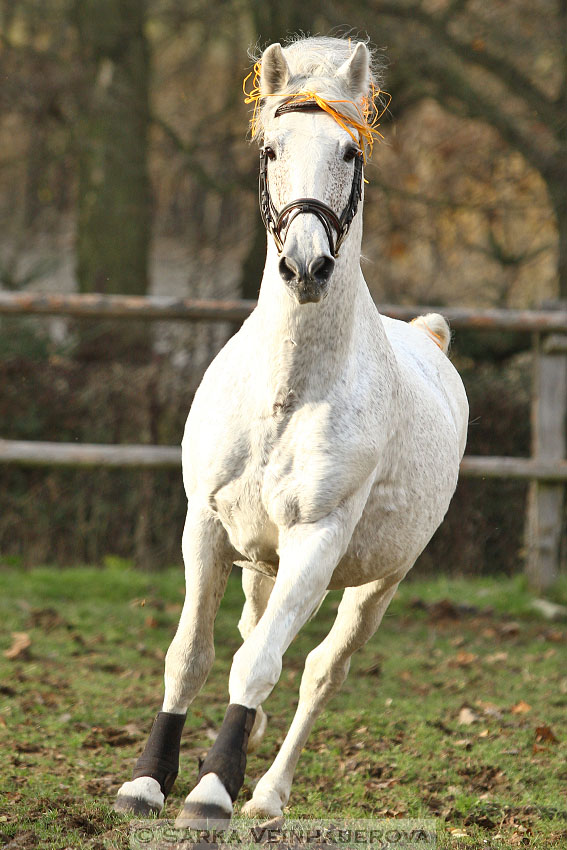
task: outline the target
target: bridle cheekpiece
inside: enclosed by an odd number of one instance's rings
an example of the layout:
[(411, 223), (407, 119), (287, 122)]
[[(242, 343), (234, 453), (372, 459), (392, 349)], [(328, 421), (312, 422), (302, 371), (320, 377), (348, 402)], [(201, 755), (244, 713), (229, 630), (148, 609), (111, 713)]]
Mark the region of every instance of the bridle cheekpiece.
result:
[[(339, 256), (339, 250), (348, 233), (357, 211), (358, 204), (362, 197), (363, 163), (363, 153), (360, 149), (355, 155), (353, 180), (349, 199), (340, 217), (326, 204), (314, 198), (299, 198), (288, 203), (278, 212), (270, 196), (268, 181), (268, 172), (269, 150), (264, 146), (260, 152), (259, 193), (259, 203), (262, 220), (267, 231), (272, 235), (279, 254), (282, 252), (287, 232), (292, 222), (298, 215), (306, 213), (315, 215), (324, 227), (329, 243), (331, 255), (335, 258)], [(314, 101), (307, 100), (301, 101), (292, 100), (281, 105), (275, 112), (275, 117), (294, 111), (322, 111), (320, 106)]]

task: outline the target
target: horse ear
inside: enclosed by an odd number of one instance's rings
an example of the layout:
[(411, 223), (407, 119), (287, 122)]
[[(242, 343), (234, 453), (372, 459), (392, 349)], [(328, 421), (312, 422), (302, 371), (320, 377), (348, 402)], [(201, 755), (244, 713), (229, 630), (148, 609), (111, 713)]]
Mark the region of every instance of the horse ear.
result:
[(353, 53), (339, 68), (336, 73), (337, 77), (342, 78), (346, 87), (347, 91), (355, 101), (362, 97), (367, 95), (370, 87), (370, 55), (368, 49), (364, 43), (359, 42), (356, 47)]
[(282, 91), (291, 75), (291, 72), (280, 43), (274, 43), (267, 48), (262, 55), (260, 81), (260, 88), (262, 97)]

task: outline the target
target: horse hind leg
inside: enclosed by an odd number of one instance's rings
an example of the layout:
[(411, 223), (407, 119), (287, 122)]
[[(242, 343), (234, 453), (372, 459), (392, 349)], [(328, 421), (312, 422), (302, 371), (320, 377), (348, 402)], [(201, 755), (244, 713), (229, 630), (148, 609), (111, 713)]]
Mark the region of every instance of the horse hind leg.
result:
[(400, 576), (387, 582), (380, 580), (355, 588), (347, 588), (343, 595), (334, 624), (326, 638), (307, 657), (300, 687), (299, 701), (295, 716), (282, 746), (269, 770), (261, 778), (255, 788), (252, 799), (243, 806), (242, 814), (253, 817), (262, 816), (279, 816), (288, 801), (298, 759), (317, 717), (327, 702), (341, 687), (348, 673), (352, 653), (364, 645), (377, 629), (401, 579)]
[(160, 812), (177, 776), (181, 736), (188, 706), (201, 688), (209, 672), (215, 657), (213, 638), (214, 620), (226, 586), (231, 564), (224, 530), (207, 509), (194, 509), (190, 504), (185, 525), (182, 545), (185, 564), (187, 592), (177, 631), (167, 653), (165, 665), (165, 694), (162, 709), (157, 715), (145, 748), (134, 769), (132, 781), (126, 782), (119, 788), (114, 810), (144, 815)]

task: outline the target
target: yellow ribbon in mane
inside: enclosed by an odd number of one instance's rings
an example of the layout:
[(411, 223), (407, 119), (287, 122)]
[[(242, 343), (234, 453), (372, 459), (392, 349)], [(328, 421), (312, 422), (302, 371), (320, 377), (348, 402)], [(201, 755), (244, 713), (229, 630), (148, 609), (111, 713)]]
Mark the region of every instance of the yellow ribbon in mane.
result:
[[(378, 129), (380, 119), (389, 106), (391, 99), (391, 95), (371, 84), (371, 93), (362, 99), (362, 106), (351, 100), (325, 100), (318, 92), (305, 90), (289, 95), (288, 100), (307, 101), (315, 101), (319, 107), (330, 115), (362, 148), (365, 160), (367, 159), (366, 149), (370, 158), (375, 140), (384, 138)], [(254, 104), (253, 114), (250, 123), (251, 132), (254, 137), (258, 130), (259, 118), (258, 114), (259, 106), (262, 96), (260, 86), (261, 62), (256, 62), (253, 69), (245, 78), (243, 82), (243, 89), (246, 104)], [(360, 121), (343, 114), (333, 104), (348, 103), (354, 105), (360, 117)], [(380, 95), (385, 95), (387, 99), (387, 104), (380, 109), (375, 102)], [(267, 96), (279, 97), (286, 96), (279, 93), (275, 93)], [(252, 78), (250, 91), (247, 90), (247, 83)], [(357, 138), (354, 131), (359, 132)]]

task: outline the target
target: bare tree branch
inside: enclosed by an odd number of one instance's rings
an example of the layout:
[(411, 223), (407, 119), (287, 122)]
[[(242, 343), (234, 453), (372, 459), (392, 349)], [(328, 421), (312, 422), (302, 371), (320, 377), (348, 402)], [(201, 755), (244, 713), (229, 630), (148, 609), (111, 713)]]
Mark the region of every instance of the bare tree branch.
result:
[[(551, 132), (556, 134), (558, 130), (558, 116), (552, 100), (533, 84), (529, 78), (503, 56), (498, 56), (486, 50), (476, 50), (472, 46), (461, 41), (449, 32), (448, 25), (453, 18), (446, 14), (441, 18), (428, 13), (418, 4), (402, 5), (397, 3), (378, 0), (371, 4), (374, 10), (393, 17), (416, 21), (424, 26), (458, 57), (492, 73), (509, 88), (514, 95), (522, 100), (539, 115), (542, 121)], [(458, 3), (459, 8), (464, 4)]]
[(238, 189), (243, 188), (241, 183), (237, 180), (224, 181), (218, 179), (210, 174), (198, 161), (195, 155), (201, 146), (195, 142), (191, 143), (185, 142), (173, 127), (163, 119), (153, 113), (150, 117), (151, 122), (161, 130), (168, 139), (172, 142), (174, 146), (184, 157), (188, 168), (202, 185), (208, 189), (223, 194)]

